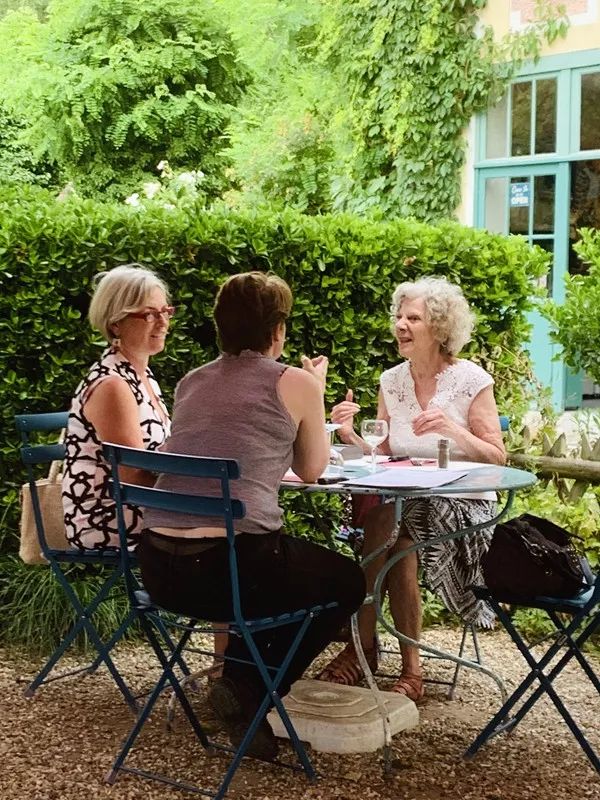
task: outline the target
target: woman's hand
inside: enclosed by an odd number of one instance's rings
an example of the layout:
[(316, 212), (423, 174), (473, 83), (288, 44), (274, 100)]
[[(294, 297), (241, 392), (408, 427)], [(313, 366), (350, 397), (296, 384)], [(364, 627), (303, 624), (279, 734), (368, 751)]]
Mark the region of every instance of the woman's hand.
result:
[(350, 439), (354, 432), (354, 427), (353, 423), (354, 417), (360, 409), (359, 405), (353, 401), (353, 390), (348, 389), (346, 395), (345, 400), (333, 407), (331, 414), (331, 419), (333, 423), (341, 425), (337, 432), (340, 437), (343, 441)]
[(313, 375), (317, 380), (322, 389), (323, 393), (325, 391), (327, 371), (328, 369), (328, 358), (322, 355), (316, 357), (312, 359), (303, 354), (301, 357), (302, 370), (303, 369)]
[(445, 412), (440, 408), (436, 407), (432, 407), (427, 409), (419, 414), (413, 419), (412, 424), (413, 433), (417, 436), (421, 436), (427, 434), (437, 434), (449, 438), (453, 438), (457, 430), (457, 424), (448, 418)]

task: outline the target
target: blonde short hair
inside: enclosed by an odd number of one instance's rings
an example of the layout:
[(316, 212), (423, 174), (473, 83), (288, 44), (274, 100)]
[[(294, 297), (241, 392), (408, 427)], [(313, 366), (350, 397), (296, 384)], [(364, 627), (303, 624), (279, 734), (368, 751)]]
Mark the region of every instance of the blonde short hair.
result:
[(92, 327), (100, 331), (108, 342), (115, 336), (111, 327), (131, 313), (143, 308), (150, 293), (157, 288), (164, 291), (168, 303), (169, 293), (166, 285), (153, 271), (133, 262), (132, 264), (122, 265), (96, 275), (94, 279), (95, 287), (90, 306), (88, 316)]
[(404, 300), (424, 299), (426, 314), (426, 323), (430, 325), (435, 337), (440, 343), (440, 349), (452, 356), (457, 355), (471, 338), (475, 323), (475, 316), (471, 310), (461, 288), (442, 277), (425, 277), (413, 282), (400, 283), (393, 292), (391, 308), (392, 326), (393, 330), (397, 313)]

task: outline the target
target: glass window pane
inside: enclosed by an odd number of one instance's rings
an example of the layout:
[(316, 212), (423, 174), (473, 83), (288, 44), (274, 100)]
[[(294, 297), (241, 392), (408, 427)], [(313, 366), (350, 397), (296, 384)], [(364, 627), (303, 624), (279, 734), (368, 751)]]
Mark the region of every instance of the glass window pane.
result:
[(532, 100), (532, 85), (530, 81), (512, 84), (512, 117), (511, 156), (517, 156), (528, 155), (531, 151), (530, 143)]
[[(550, 296), (552, 295), (553, 267), (553, 259), (546, 275), (541, 277), (538, 281), (538, 285), (545, 288)], [(554, 239), (542, 240), (536, 240), (534, 236), (531, 243), (540, 247), (553, 255), (554, 251)]]
[(541, 79), (536, 82), (535, 153), (550, 153), (556, 151), (556, 109), (557, 87), (556, 78)]
[(544, 175), (534, 177), (534, 198), (533, 221), (533, 233), (554, 233), (555, 185), (555, 175)]
[(485, 182), (485, 213), (484, 224), (486, 229), (493, 233), (506, 234), (506, 208), (508, 188), (508, 179), (505, 177), (498, 178), (488, 178)]
[[(579, 229), (584, 228), (600, 229), (600, 159), (571, 162), (571, 185), (569, 227), (569, 239), (571, 245), (580, 239)], [(579, 260), (574, 251), (571, 250), (569, 262), (569, 272), (573, 274), (586, 273), (588, 267)]]
[(581, 107), (580, 130), (580, 150), (586, 150), (600, 148), (600, 72), (581, 75)]
[(508, 92), (495, 107), (488, 110), (486, 124), (486, 159), (508, 157), (507, 124), (508, 102)]
[(510, 185), (509, 198), (510, 212), (509, 233), (514, 234), (529, 235), (529, 217), (531, 201), (531, 184), (528, 176), (524, 177), (510, 178)]

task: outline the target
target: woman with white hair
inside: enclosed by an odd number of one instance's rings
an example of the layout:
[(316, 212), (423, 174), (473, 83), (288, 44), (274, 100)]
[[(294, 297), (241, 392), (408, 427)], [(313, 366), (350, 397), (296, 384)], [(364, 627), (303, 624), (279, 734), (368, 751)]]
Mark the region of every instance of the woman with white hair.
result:
[[(170, 420), (157, 383), (148, 365), (149, 358), (163, 350), (174, 307), (169, 304), (168, 288), (152, 270), (133, 264), (120, 266), (98, 275), (89, 311), (89, 322), (110, 344), (77, 388), (71, 405), (65, 442), (66, 449), (63, 484), (63, 507), (67, 537), (72, 546), (84, 549), (118, 549), (119, 541), (115, 505), (108, 493), (109, 468), (102, 454), (102, 440), (136, 448), (157, 449), (166, 439), (170, 430)], [(139, 509), (130, 506), (127, 510), (127, 536), (132, 549), (137, 544), (142, 525), (142, 517)], [(140, 469), (123, 468), (122, 475), (130, 483), (153, 486), (154, 476)]]
[[(436, 458), (440, 438), (449, 439), (452, 458), (504, 465), (505, 453), (493, 391), (493, 377), (472, 361), (458, 358), (458, 353), (471, 337), (475, 319), (459, 287), (442, 278), (428, 277), (398, 285), (393, 294), (390, 320), (403, 362), (381, 374), (377, 417), (389, 421), (389, 437), (379, 448), (386, 454)], [(491, 527), (471, 536), (422, 550), (421, 562), (428, 583), (449, 609), (459, 614), (467, 622), (489, 627), (494, 619), (490, 608), (474, 596), (467, 588), (480, 580), (480, 557), (490, 544)], [(377, 574), (388, 558), (418, 542), (491, 519), (495, 514), (495, 493), (406, 499), (397, 543), (366, 567), (367, 591), (372, 591)], [(386, 588), (396, 629), (413, 639), (419, 639), (421, 624), (421, 600), (417, 577), (418, 561), (414, 552), (399, 560), (389, 571)], [(388, 502), (371, 509), (364, 518), (365, 540), (363, 556), (368, 554), (388, 540), (394, 524), (394, 506)], [(417, 649), (401, 643), (402, 673), (392, 689), (417, 701), (423, 696), (423, 675)], [(364, 677), (351, 642), (320, 674), (320, 679), (351, 686)], [(342, 425), (338, 432), (344, 443), (360, 445), (366, 453), (371, 449), (354, 431), (353, 418), (360, 409), (349, 390), (345, 400), (333, 408), (331, 420)], [(376, 619), (373, 604), (362, 608), (359, 615), (360, 636), (368, 663), (374, 672), (378, 669), (375, 636)]]

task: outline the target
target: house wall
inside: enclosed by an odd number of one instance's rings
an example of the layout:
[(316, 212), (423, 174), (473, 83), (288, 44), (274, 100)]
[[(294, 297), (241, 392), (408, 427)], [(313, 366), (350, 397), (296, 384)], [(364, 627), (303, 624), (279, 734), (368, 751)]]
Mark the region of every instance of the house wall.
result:
[[(560, 38), (550, 46), (545, 45), (540, 53), (542, 57), (600, 48), (600, 0), (545, 0), (546, 4), (562, 5), (566, 7), (571, 22), (566, 38)], [(535, 7), (535, 0), (489, 0), (488, 4), (481, 14), (482, 24), (492, 26), (498, 39), (511, 32), (521, 30), (532, 21)], [(461, 202), (456, 212), (457, 219), (463, 224), (472, 225), (474, 216), (474, 184), (473, 180), (474, 162), (475, 126), (473, 120), (465, 133), (467, 140), (466, 162), (463, 169), (461, 183)]]

